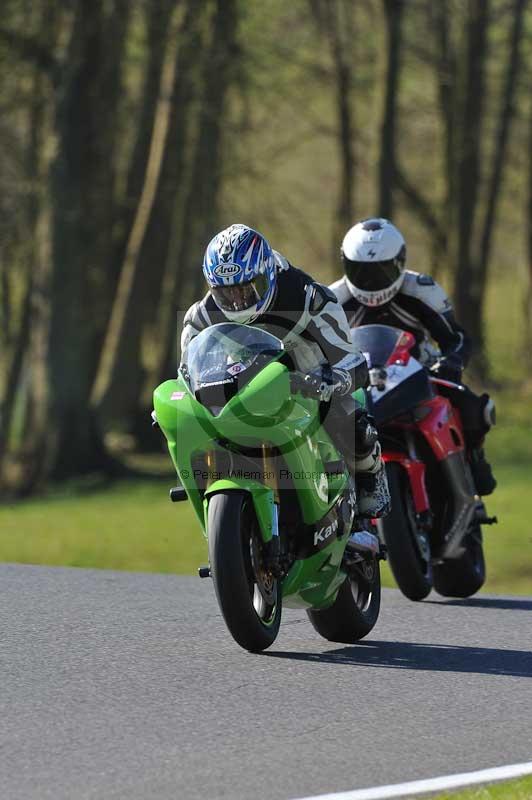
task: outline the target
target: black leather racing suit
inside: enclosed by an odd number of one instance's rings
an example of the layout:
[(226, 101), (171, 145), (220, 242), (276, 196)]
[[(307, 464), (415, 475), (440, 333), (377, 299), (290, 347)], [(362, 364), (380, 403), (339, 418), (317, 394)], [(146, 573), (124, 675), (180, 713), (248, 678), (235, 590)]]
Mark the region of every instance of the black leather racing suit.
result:
[[(407, 270), (400, 290), (389, 303), (376, 307), (368, 307), (360, 303), (353, 295), (345, 277), (334, 283), (331, 287), (345, 311), (350, 327), (372, 324), (390, 325), (411, 332), (416, 339), (416, 349), (412, 354), (428, 367), (435, 363), (436, 376), (461, 384), (461, 371), (468, 363), (471, 353), (471, 340), (465, 331), (456, 321), (451, 303), (445, 292), (430, 276)], [(487, 394), (478, 396), (465, 386), (462, 391), (440, 388), (460, 411), (467, 444), (470, 451), (473, 470), (479, 493), (488, 494), (493, 490), (495, 483), (482, 451), (483, 440), (490, 427), (494, 407)], [(438, 350), (432, 345), (431, 340), (438, 344)]]

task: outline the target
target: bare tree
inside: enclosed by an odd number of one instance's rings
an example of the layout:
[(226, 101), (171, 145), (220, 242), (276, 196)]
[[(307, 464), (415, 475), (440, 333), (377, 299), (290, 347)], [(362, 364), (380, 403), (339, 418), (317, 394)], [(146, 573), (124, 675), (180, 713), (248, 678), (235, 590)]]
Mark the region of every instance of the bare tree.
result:
[(400, 83), (401, 61), (401, 45), (402, 39), (401, 24), (405, 5), (403, 0), (382, 0), (385, 20), (384, 54), (384, 86), (383, 105), (380, 128), (380, 153), (378, 171), (378, 213), (384, 217), (392, 217), (394, 207), (393, 198), (396, 181), (396, 150), (398, 107), (398, 95)]
[(88, 402), (111, 297), (105, 268), (112, 243), (117, 132), (117, 111), (119, 103), (121, 68), (129, 13), (129, 0), (117, 0), (109, 5), (101, 0), (79, 0), (76, 6), (66, 55), (62, 67), (55, 123), (58, 146), (51, 177), (51, 197), (53, 210), (52, 271), (50, 289), (51, 318), (48, 355), (49, 362), (50, 410), (47, 422), (47, 455), (49, 471), (56, 478), (101, 468), (108, 463), (102, 439)]
[(356, 159), (354, 146), (355, 134), (355, 126), (353, 116), (352, 86), (356, 47), (354, 18), (355, 6), (348, 0), (310, 0), (310, 6), (320, 34), (325, 35), (334, 69), (334, 86), (337, 124), (336, 129), (339, 163), (338, 198), (334, 217), (332, 247), (333, 259), (337, 258), (340, 242), (345, 231), (352, 223), (353, 217), (356, 171)]
[[(493, 165), (488, 179), (487, 192), (478, 258), (476, 281), (479, 287), (480, 307), (482, 312), (487, 282), (492, 243), (499, 200), (503, 190), (504, 169), (511, 126), (515, 116), (515, 100), (522, 59), (521, 51), (523, 35), (524, 13), (528, 0), (514, 0), (512, 12), (512, 21), (509, 37), (508, 58), (505, 77), (501, 87), (494, 151), (492, 158)], [(483, 339), (479, 342), (483, 349)], [(478, 325), (482, 333), (482, 326)]]
[(489, 0), (469, 0), (466, 24), (466, 41), (459, 70), (460, 135), (456, 145), (457, 150), (456, 167), (456, 206), (455, 227), (457, 232), (455, 297), (459, 319), (466, 321), (470, 332), (476, 341), (482, 341), (481, 308), (481, 290), (476, 278), (476, 265), (473, 251), (475, 222), (481, 175), (480, 168), (482, 127), (485, 95), (485, 68), (487, 53), (487, 36), (490, 5)]
[(523, 351), (526, 363), (528, 364), (529, 370), (532, 369), (532, 101), (529, 105), (528, 132), (528, 150), (526, 206), (526, 250), (528, 266), (528, 285), (524, 300), (524, 315), (525, 331)]
[[(178, 15), (175, 11), (162, 41), (153, 42), (154, 46), (164, 51), (166, 43), (166, 55), (159, 74), (160, 84), (157, 90), (158, 101), (153, 108), (152, 134), (141, 193), (130, 231), (116, 293), (91, 397), (92, 406), (100, 413), (108, 398), (115, 399), (113, 413), (118, 414), (134, 402), (134, 398), (139, 389), (138, 378), (140, 357), (139, 346), (142, 323), (141, 309), (143, 297), (139, 291), (140, 279), (140, 254), (144, 242), (160, 179), (165, 151), (168, 145), (168, 135), (173, 102), (172, 91), (175, 81), (178, 50)], [(120, 383), (120, 390), (118, 394), (111, 392)]]
[(176, 310), (187, 306), (199, 293), (203, 284), (201, 265), (205, 245), (216, 232), (219, 210), (218, 205), (222, 174), (222, 151), (224, 127), (224, 112), (227, 93), (236, 75), (239, 55), (238, 44), (238, 17), (236, 0), (216, 0), (210, 43), (206, 52), (201, 80), (202, 89), (192, 166), (180, 218), (173, 231), (167, 256), (163, 289), (162, 304), (159, 310), (159, 346), (154, 370), (148, 374), (148, 386), (152, 388), (164, 378), (176, 373)]

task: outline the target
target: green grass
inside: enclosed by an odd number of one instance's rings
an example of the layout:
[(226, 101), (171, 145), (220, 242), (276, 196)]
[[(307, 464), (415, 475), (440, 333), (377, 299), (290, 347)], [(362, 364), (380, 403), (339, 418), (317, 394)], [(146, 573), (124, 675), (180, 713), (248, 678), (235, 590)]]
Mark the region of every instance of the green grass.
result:
[[(168, 481), (159, 481), (118, 483), (105, 489), (85, 494), (51, 496), (45, 499), (34, 499), (0, 509), (0, 561), (163, 572), (192, 573), (206, 560), (206, 546), (196, 519), (187, 503), (172, 505), (167, 498)], [(488, 580), (484, 590), (499, 593), (532, 594), (532, 467), (527, 465), (510, 466), (502, 464), (497, 471), (500, 487), (489, 503), (489, 511), (499, 516), (500, 524), (486, 529), (485, 548), (488, 571)], [(394, 586), (387, 566), (383, 566), (383, 585)]]
[(40, 564), (166, 572), (190, 573), (206, 560), (206, 545), (197, 520), (187, 502), (175, 505), (168, 500), (168, 490), (172, 481), (146, 481), (122, 482), (104, 488), (84, 493), (60, 494), (6, 506), (0, 509), (0, 561)]
[(435, 800), (532, 800), (532, 778), (528, 777), (526, 778), (500, 783), (478, 788), (455, 792), (436, 795), (430, 795)]
[[(118, 482), (103, 488), (82, 491), (69, 489), (0, 508), (0, 561), (192, 574), (207, 558), (206, 546), (198, 522), (187, 503), (173, 504), (168, 500), (168, 489), (172, 481), (168, 479)], [(485, 544), (488, 578), (483, 591), (498, 593), (532, 594), (532, 440), (528, 427), (527, 405), (503, 400), (498, 402), (504, 424), (494, 429), (489, 438), (488, 454), (494, 465), (500, 487), (488, 501), (488, 511), (499, 516), (499, 525), (485, 529)], [(382, 571), (384, 586), (395, 585), (385, 564)]]

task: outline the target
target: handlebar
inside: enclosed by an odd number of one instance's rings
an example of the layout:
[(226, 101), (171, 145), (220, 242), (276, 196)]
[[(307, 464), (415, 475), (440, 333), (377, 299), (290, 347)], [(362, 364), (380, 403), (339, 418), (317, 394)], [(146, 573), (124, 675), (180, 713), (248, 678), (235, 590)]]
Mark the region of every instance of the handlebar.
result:
[(321, 391), (324, 382), (315, 375), (298, 372), (294, 372), (290, 374), (290, 384), (292, 392), (301, 394), (303, 396), (321, 400)]

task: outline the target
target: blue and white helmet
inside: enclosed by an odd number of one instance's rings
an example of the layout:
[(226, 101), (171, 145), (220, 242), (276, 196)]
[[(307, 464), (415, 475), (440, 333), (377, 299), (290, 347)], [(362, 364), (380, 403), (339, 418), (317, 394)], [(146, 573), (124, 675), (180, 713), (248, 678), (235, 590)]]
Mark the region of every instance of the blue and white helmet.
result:
[(216, 235), (207, 246), (203, 262), (203, 271), (214, 301), (226, 317), (231, 321), (246, 324), (253, 321), (268, 308), (274, 296), (276, 285), (276, 261), (272, 250), (266, 239), (260, 233), (242, 224), (234, 224)]

